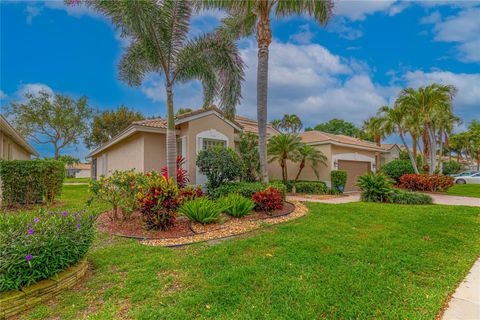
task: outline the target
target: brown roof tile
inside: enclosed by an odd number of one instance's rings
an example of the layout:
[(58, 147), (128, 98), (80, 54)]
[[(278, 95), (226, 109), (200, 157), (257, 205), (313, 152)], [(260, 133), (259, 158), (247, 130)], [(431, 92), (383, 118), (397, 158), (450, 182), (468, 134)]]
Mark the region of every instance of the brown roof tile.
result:
[(328, 141), (335, 142), (357, 146), (378, 149), (384, 149), (377, 146), (375, 143), (344, 135), (337, 135), (329, 133), (312, 130), (314, 131), (309, 131), (299, 134), (303, 142), (308, 143), (321, 142)]

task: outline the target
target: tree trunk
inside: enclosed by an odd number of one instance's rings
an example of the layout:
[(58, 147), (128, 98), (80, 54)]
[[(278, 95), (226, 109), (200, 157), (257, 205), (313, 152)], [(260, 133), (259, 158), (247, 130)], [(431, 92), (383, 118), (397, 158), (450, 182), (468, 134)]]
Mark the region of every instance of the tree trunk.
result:
[(281, 160), (280, 163), (281, 168), (282, 172), (282, 179), (284, 184), (286, 184), (285, 166), (285, 164), (283, 160)]
[(427, 134), (427, 130), (424, 125), (424, 127), (422, 131), (422, 140), (423, 148), (422, 159), (423, 165), (428, 164), (429, 145), (428, 135)]
[(400, 130), (399, 129), (399, 134), (403, 144), (406, 150), (411, 162), (414, 169), (414, 171), (417, 175), (419, 173), (416, 162), (416, 159), (414, 159), (411, 151), (406, 142), (402, 131)]
[(283, 163), (284, 161), (285, 178), (285, 182), (289, 181), (288, 180), (288, 175), (287, 160), (289, 159), (285, 158), (284, 157)]
[(426, 128), (427, 129), (427, 133), (429, 146), (430, 164), (429, 173), (431, 175), (433, 174), (436, 168), (436, 143), (435, 134), (429, 123)]
[(59, 150), (55, 142), (54, 147), (54, 159), (57, 160), (59, 159)]
[(443, 174), (443, 134), (441, 130), (439, 133), (439, 158), (438, 162), (439, 174)]
[(295, 182), (297, 181), (301, 173), (305, 166), (305, 160), (302, 160), (299, 166), (299, 169), (295, 178)]
[(417, 160), (417, 156), (418, 142), (418, 138), (416, 134), (411, 134), (412, 140), (413, 158), (414, 156), (415, 161)]
[(268, 70), (269, 50), (269, 46), (271, 42), (271, 32), (270, 23), (268, 15), (268, 9), (264, 8), (259, 20), (257, 27), (258, 60), (257, 75), (257, 115), (259, 140), (259, 150), (261, 179), (263, 183), (268, 183), (267, 151), (267, 135), (266, 131), (267, 127), (267, 113), (268, 85)]
[(166, 141), (167, 155), (167, 162), (168, 178), (174, 180), (175, 184), (177, 183), (176, 166), (176, 158), (177, 154), (176, 145), (175, 123), (174, 114), (173, 99), (172, 84), (167, 82), (166, 86), (167, 100), (167, 137)]

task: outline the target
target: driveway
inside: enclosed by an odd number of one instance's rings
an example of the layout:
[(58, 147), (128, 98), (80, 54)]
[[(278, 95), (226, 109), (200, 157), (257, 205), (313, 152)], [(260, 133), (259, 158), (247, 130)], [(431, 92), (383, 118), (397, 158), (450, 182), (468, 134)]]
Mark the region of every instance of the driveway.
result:
[(428, 193), (428, 195), (432, 197), (433, 201), (436, 204), (451, 205), (456, 205), (473, 206), (480, 207), (480, 198), (467, 197), (457, 196), (446, 195), (440, 194), (436, 194)]
[(356, 202), (360, 201), (360, 193), (357, 192), (353, 193), (345, 194), (345, 196), (332, 198), (328, 199), (317, 199), (308, 197), (296, 196), (289, 196), (288, 195), (287, 200), (291, 200), (303, 202), (315, 202), (319, 203), (338, 204)]

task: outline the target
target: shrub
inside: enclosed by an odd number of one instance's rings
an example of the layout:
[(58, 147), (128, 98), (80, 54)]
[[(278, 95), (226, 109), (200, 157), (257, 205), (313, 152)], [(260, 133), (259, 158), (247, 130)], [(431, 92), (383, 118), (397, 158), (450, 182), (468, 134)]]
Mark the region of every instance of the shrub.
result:
[(242, 196), (242, 195), (233, 193), (227, 196), (219, 199), (219, 201), (225, 209), (226, 213), (227, 213), (231, 216), (239, 218), (249, 214), (255, 207), (255, 203), (251, 200)]
[(333, 193), (343, 193), (345, 189), (345, 187), (347, 180), (347, 172), (342, 170), (332, 170), (330, 175), (331, 177), (331, 181), (332, 189)]
[(399, 186), (406, 189), (413, 191), (431, 191), (429, 192), (445, 191), (449, 188), (454, 185), (454, 180), (452, 177), (444, 175), (413, 174), (407, 174), (400, 177), (400, 181)]
[(371, 172), (363, 175), (358, 178), (357, 186), (361, 189), (361, 197), (362, 201), (369, 202), (385, 202), (388, 200), (389, 196), (392, 191), (391, 187), (392, 183), (384, 173), (380, 172), (377, 173)]
[(261, 211), (270, 212), (278, 209), (282, 209), (283, 203), (281, 193), (279, 190), (273, 187), (269, 187), (263, 191), (260, 191), (253, 194), (252, 199), (254, 201), (256, 210)]
[(85, 255), (93, 242), (95, 231), (94, 221), (95, 217), (84, 210), (80, 212), (50, 212), (39, 210), (33, 214), (1, 215), (0, 223), (0, 291), (7, 291), (30, 285), (38, 281), (49, 278), (76, 263)]
[(0, 180), (2, 184), (2, 205), (9, 207), (19, 205), (31, 204), (45, 201), (50, 203), (54, 201), (61, 193), (65, 173), (64, 162), (53, 160), (3, 160), (0, 163)]
[(239, 148), (239, 152), (243, 167), (242, 168), (242, 181), (253, 182), (257, 181), (258, 174), (260, 170), (260, 164), (258, 148), (258, 138), (256, 134), (251, 132), (245, 132), (240, 135)]
[[(187, 170), (183, 169), (183, 165), (185, 164), (185, 159), (181, 156), (177, 156), (176, 161), (176, 169), (177, 185), (181, 188), (186, 187), (190, 180), (189, 179), (188, 175)], [(167, 166), (166, 166), (161, 169), (162, 176), (163, 175), (167, 180), (168, 178), (168, 170)]]
[(389, 162), (382, 166), (381, 171), (385, 173), (389, 178), (393, 179), (397, 184), (399, 181), (400, 177), (404, 174), (411, 174), (415, 173), (415, 172), (412, 165), (410, 160), (394, 160)]
[(393, 192), (389, 197), (388, 202), (398, 204), (432, 204), (432, 198), (428, 195), (418, 193), (410, 192)]
[(215, 189), (209, 189), (208, 192), (209, 197), (215, 199), (226, 196), (233, 193), (237, 193), (247, 198), (252, 198), (253, 194), (257, 192), (265, 190), (269, 186), (273, 187), (277, 189), (281, 192), (282, 200), (285, 201), (286, 197), (286, 187), (280, 182), (273, 182), (267, 185), (257, 182), (249, 183), (251, 182), (240, 182), (236, 183), (228, 183), (221, 186)]
[(294, 184), (296, 185), (295, 186), (296, 192), (300, 193), (313, 194), (325, 194), (329, 191), (325, 183), (321, 181), (299, 181)]
[(114, 171), (110, 177), (101, 176), (100, 179), (91, 181), (90, 186), (90, 191), (93, 195), (96, 198), (109, 203), (112, 207), (112, 219), (118, 219), (118, 212), (120, 211), (124, 220), (129, 219), (132, 213), (140, 207), (136, 197), (148, 177), (142, 173), (137, 173), (133, 170), (121, 171)]
[(443, 162), (443, 174), (447, 175), (451, 174), (455, 174), (461, 172), (463, 168), (462, 164), (458, 162), (454, 161)]
[(213, 147), (206, 150), (203, 150), (199, 152), (196, 163), (201, 173), (202, 173), (208, 178), (207, 187), (214, 189), (225, 183), (235, 180), (241, 176), (242, 172), (242, 163), (237, 153), (232, 148)]
[(143, 218), (146, 224), (147, 229), (162, 230), (166, 230), (175, 224), (177, 211), (182, 204), (183, 200), (179, 188), (174, 184), (172, 179), (168, 180), (158, 174), (148, 173), (146, 175), (148, 178), (138, 194), (137, 193), (137, 198)]
[(186, 202), (180, 207), (179, 212), (184, 215), (189, 219), (196, 222), (204, 224), (208, 223), (212, 223), (218, 220), (219, 216), (225, 211), (225, 207), (224, 207), (219, 203), (204, 197), (205, 198), (199, 198)]

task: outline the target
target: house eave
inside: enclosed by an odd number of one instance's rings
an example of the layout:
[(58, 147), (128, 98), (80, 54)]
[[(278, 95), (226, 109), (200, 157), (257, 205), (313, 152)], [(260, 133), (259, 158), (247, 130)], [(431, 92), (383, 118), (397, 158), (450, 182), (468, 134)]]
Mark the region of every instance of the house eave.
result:
[(4, 117), (3, 115), (0, 115), (0, 122), (2, 130), (4, 130), (7, 135), (12, 138), (15, 142), (21, 146), (26, 150), (32, 155), (38, 157), (40, 156), (38, 152), (16, 131)]
[(306, 144), (311, 145), (322, 145), (331, 144), (337, 146), (366, 150), (378, 152), (389, 152), (385, 150), (380, 148), (363, 146), (358, 145), (354, 144), (343, 143), (331, 140), (324, 140), (326, 141), (310, 142)]

